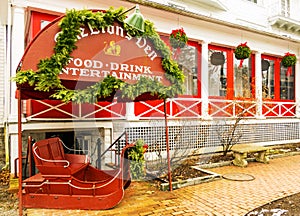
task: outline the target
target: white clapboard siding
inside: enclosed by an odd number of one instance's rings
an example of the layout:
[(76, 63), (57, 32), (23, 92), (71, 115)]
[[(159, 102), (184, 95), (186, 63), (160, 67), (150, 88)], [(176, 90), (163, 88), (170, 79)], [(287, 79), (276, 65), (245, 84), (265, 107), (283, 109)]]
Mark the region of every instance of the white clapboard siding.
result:
[(5, 69), (6, 59), (6, 26), (4, 25), (0, 25), (0, 124), (2, 125), (4, 117), (4, 113), (5, 106), (4, 102), (5, 92), (4, 81), (5, 83), (5, 75), (4, 77), (5, 72), (7, 73), (9, 72)]

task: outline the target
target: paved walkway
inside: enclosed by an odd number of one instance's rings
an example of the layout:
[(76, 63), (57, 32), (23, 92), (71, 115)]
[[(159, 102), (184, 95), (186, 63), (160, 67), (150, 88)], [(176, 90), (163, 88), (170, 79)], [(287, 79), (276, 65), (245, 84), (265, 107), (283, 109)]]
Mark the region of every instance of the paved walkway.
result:
[(158, 191), (152, 186), (147, 183), (135, 182), (125, 191), (125, 196), (121, 203), (113, 209), (102, 211), (64, 210), (38, 209), (29, 209), (26, 211), (28, 216), (53, 215), (70, 215), (74, 216), (95, 215), (107, 216), (118, 215), (126, 216), (163, 215), (180, 215), (187, 216), (192, 215), (203, 216), (207, 215), (216, 216), (240, 216), (244, 215), (253, 209), (271, 201), (296, 193), (300, 192), (300, 155), (275, 159), (271, 159), (269, 164), (263, 164), (254, 162), (250, 162), (247, 168), (243, 168), (232, 166), (228, 166), (211, 169), (210, 170), (219, 174), (234, 173), (244, 173), (252, 175), (256, 178), (252, 181), (234, 181), (223, 179), (175, 190), (171, 192), (166, 192)]

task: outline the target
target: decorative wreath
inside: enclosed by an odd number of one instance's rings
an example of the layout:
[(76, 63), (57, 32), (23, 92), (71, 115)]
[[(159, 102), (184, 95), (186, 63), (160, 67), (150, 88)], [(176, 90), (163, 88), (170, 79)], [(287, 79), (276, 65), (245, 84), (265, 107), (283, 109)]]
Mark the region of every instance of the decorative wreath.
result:
[(234, 52), (235, 56), (235, 58), (240, 60), (242, 59), (246, 59), (250, 57), (251, 51), (249, 47), (247, 46), (247, 42), (243, 43), (242, 43), (237, 46)]
[(287, 52), (282, 59), (282, 61), (281, 61), (284, 67), (291, 67), (295, 65), (297, 61), (296, 55), (291, 53)]
[(169, 37), (171, 47), (175, 49), (180, 48), (182, 48), (187, 44), (188, 38), (186, 34), (183, 29), (184, 28), (182, 28), (173, 30), (172, 31)]
[[(174, 97), (175, 95), (183, 93), (183, 88), (184, 74), (175, 61), (171, 59), (171, 52), (167, 45), (161, 39), (157, 32), (155, 31), (153, 23), (145, 19), (145, 31), (141, 32), (124, 23), (126, 16), (124, 13), (124, 7), (116, 9), (110, 8), (105, 12), (94, 12), (90, 10), (67, 10), (65, 17), (61, 20), (59, 24), (61, 31), (57, 39), (57, 42), (54, 48), (54, 54), (49, 58), (39, 60), (37, 71), (29, 70), (17, 72), (16, 76), (11, 79), (20, 85), (27, 83), (31, 86), (34, 86), (35, 90), (44, 92), (55, 91), (50, 97), (67, 102), (71, 101), (77, 103), (95, 103), (99, 99), (108, 97), (117, 90), (121, 90), (122, 97), (133, 99), (142, 94), (148, 92), (152, 95), (156, 95), (160, 98)], [(128, 84), (121, 80), (111, 76), (107, 76), (102, 80), (84, 89), (69, 89), (64, 86), (58, 77), (59, 73), (68, 63), (71, 57), (71, 53), (76, 47), (77, 36), (80, 34), (80, 28), (85, 25), (89, 24), (93, 28), (100, 30), (113, 24), (116, 19), (123, 24), (125, 30), (133, 37), (145, 37), (151, 41), (156, 49), (160, 52), (163, 58), (162, 62), (162, 66), (166, 73), (166, 77), (173, 84), (170, 86), (165, 86), (156, 80), (152, 80), (143, 76), (136, 84)]]

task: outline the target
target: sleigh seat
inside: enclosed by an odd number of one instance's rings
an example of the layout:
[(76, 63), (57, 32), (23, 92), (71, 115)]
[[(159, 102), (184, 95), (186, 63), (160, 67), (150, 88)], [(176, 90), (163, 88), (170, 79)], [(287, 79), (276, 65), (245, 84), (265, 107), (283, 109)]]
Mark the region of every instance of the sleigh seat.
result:
[(86, 169), (90, 163), (87, 155), (64, 154), (64, 151), (62, 141), (57, 137), (52, 138), (41, 140), (35, 143), (32, 148), (35, 162), (37, 168), (41, 174), (44, 178), (48, 178), (52, 176), (59, 177), (57, 176), (64, 177), (68, 177)]

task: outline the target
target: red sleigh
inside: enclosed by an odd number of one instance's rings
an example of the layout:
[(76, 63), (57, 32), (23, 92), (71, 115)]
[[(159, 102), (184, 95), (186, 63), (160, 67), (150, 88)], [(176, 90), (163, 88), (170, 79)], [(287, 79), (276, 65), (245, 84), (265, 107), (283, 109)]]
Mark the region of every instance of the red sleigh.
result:
[(127, 144), (122, 150), (120, 164), (119, 168), (111, 170), (100, 170), (90, 165), (88, 158), (84, 155), (66, 154), (64, 152), (62, 142), (59, 138), (51, 138), (36, 142), (33, 146), (33, 153), (35, 162), (39, 173), (23, 181), (23, 206), (27, 208), (48, 208), (71, 209), (91, 209), (96, 210), (113, 208), (121, 201), (124, 195), (124, 189), (129, 186), (131, 180), (129, 163), (127, 159), (127, 150), (136, 144)]

